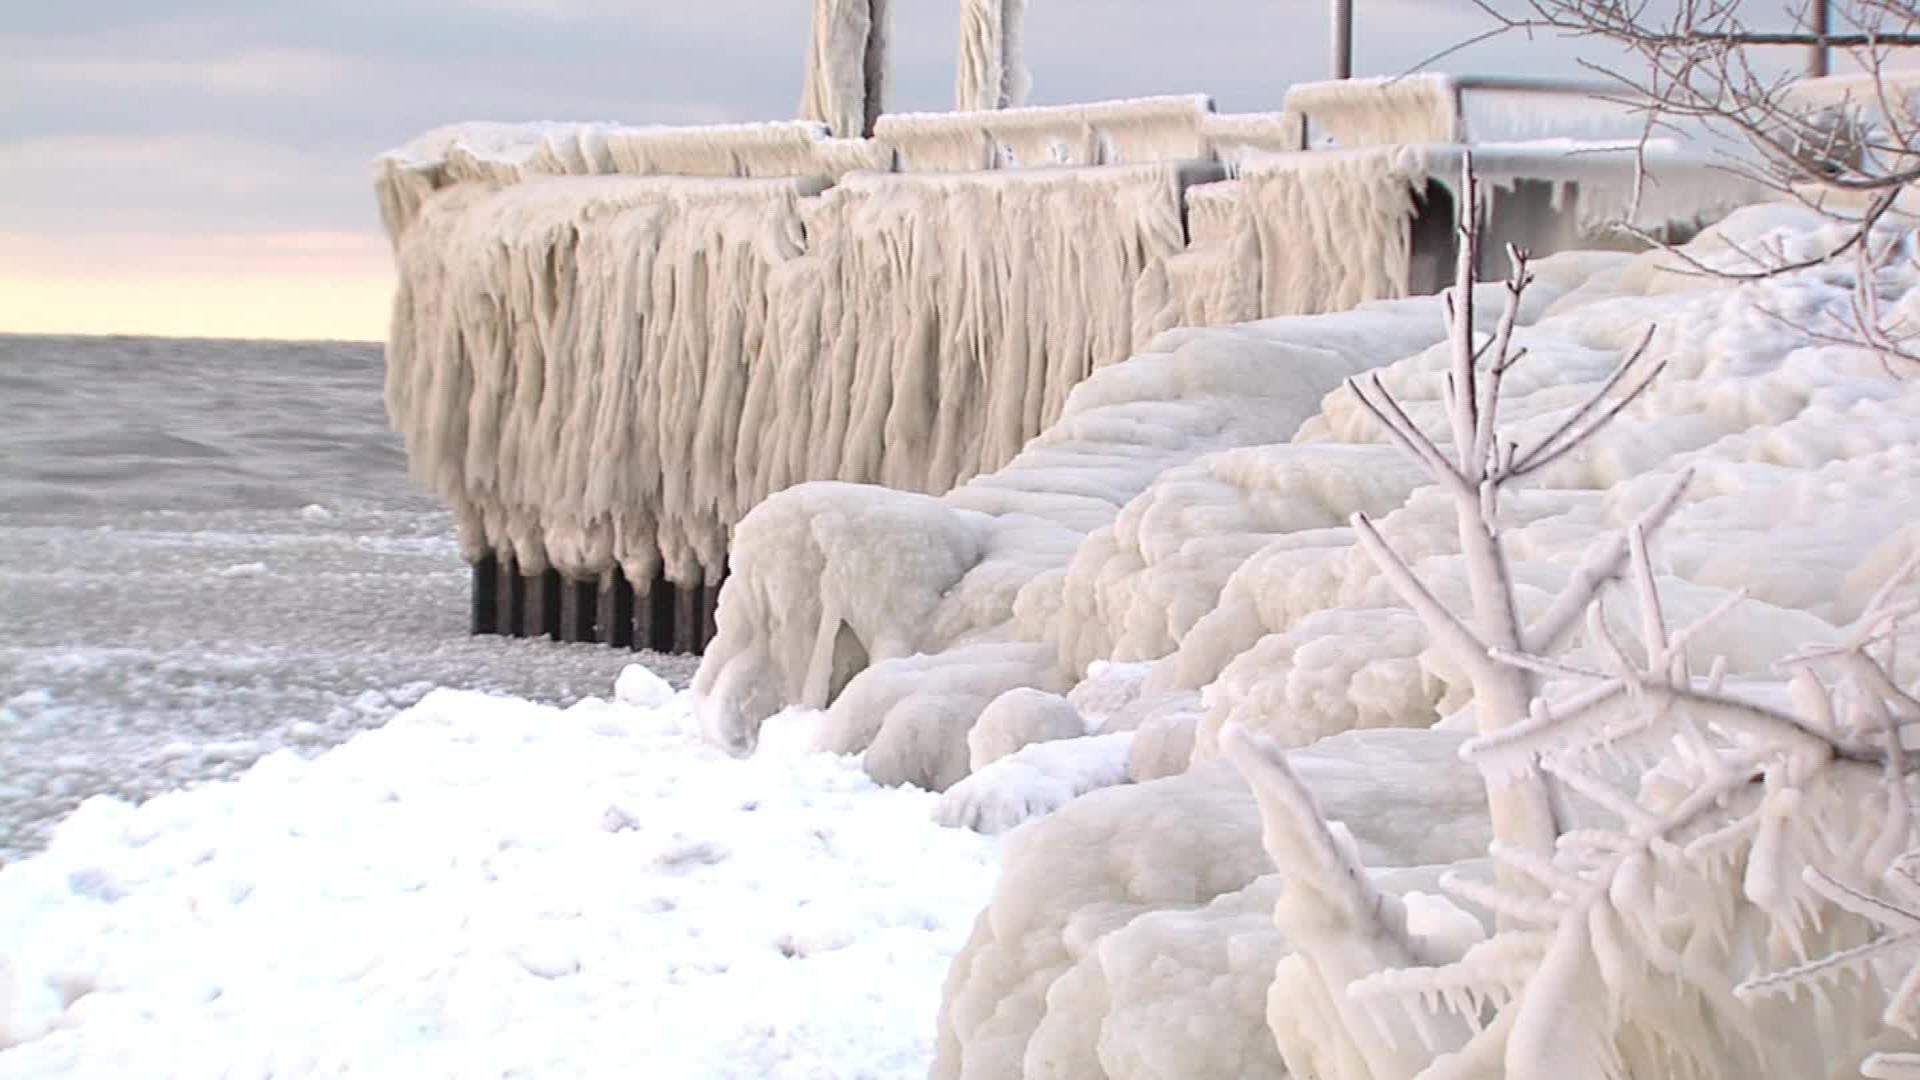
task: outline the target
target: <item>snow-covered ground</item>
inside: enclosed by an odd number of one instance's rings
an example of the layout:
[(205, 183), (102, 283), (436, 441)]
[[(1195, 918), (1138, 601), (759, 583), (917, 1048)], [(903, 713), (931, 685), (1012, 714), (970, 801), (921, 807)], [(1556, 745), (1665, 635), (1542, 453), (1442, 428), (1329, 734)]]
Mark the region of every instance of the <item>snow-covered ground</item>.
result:
[(637, 666), (623, 675), (615, 701), (588, 699), (564, 710), (468, 692), (437, 690), (381, 727), (312, 759), (275, 752), (237, 777), (133, 805), (96, 797), (56, 828), (46, 851), (0, 870), (0, 1042), (0, 1077), (187, 1077), (337, 1074), (372, 1076), (918, 1077), (926, 1073), (943, 973), (992, 887), (993, 842), (930, 822), (933, 794), (874, 786), (852, 759), (783, 752), (804, 741), (809, 713), (777, 719), (758, 758), (734, 759), (698, 740), (688, 699)]

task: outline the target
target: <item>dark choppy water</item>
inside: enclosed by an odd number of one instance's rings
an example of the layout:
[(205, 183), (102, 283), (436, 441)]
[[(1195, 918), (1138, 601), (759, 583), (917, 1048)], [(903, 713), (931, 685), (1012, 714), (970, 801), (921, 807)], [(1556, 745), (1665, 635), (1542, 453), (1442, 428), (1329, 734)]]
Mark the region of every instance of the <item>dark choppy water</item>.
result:
[[(139, 798), (198, 780), (226, 776), (280, 747), (321, 749), (382, 721), (438, 684), (559, 702), (607, 692), (630, 655), (605, 648), (469, 637), (464, 633), (466, 575), (446, 512), (408, 479), (400, 441), (387, 430), (381, 400), (381, 354), (376, 345), (0, 336), (0, 858), (37, 848), (52, 820), (92, 793)], [(684, 663), (649, 657), (668, 677), (684, 681)]]

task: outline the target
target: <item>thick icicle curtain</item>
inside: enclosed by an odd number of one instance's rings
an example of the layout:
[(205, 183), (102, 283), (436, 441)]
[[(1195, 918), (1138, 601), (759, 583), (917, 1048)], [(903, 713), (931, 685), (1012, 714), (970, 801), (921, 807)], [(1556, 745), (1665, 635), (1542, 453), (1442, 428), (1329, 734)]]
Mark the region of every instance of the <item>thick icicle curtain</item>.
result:
[(1167, 164), (942, 175), (855, 173), (824, 193), (822, 180), (535, 176), (509, 186), (463, 183), (429, 194), (399, 242), (400, 283), (388, 352), (388, 407), (416, 471), (454, 506), (468, 551), (510, 554), (521, 566), (588, 575), (618, 563), (637, 581), (662, 567), (673, 581), (712, 579), (724, 564), (730, 527), (767, 494), (804, 479), (844, 479), (936, 493), (1004, 463), (1060, 413), (1069, 391), (1096, 367), (1123, 359), (1162, 327), (1163, 304), (1135, 305), (1138, 285), (1181, 248), (1184, 188), (1217, 172)]

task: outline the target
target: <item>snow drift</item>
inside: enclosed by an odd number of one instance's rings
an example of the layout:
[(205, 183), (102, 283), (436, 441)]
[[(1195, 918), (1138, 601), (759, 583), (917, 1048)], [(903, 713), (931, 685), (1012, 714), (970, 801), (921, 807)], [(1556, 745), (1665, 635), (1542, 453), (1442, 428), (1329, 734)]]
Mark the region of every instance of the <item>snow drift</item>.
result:
[(95, 797), (58, 826), (45, 853), (0, 866), (0, 1075), (81, 1078), (346, 1075), (449, 1076), (513, 1071), (542, 1076), (699, 1078), (924, 1077), (941, 974), (993, 877), (991, 844), (927, 821), (932, 795), (877, 787), (848, 763), (829, 758), (737, 760), (701, 743), (687, 725), (688, 701), (636, 666), (620, 679), (623, 703), (588, 699), (566, 710), (469, 692), (437, 690), (383, 726), (313, 759), (276, 752), (232, 780), (202, 784), (136, 805)]

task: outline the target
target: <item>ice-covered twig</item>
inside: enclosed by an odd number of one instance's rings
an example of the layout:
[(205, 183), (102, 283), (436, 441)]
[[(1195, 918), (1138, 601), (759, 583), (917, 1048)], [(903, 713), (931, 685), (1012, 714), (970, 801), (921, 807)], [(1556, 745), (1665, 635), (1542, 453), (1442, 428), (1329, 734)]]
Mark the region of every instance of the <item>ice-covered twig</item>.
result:
[(1411, 1076), (1429, 1055), (1465, 1044), (1470, 1034), (1462, 1022), (1425, 1013), (1383, 1017), (1362, 1007), (1346, 993), (1351, 985), (1378, 972), (1412, 967), (1420, 961), (1409, 939), (1403, 909), (1373, 886), (1352, 848), (1330, 826), (1276, 744), (1232, 724), (1221, 735), (1222, 751), (1249, 782), (1260, 805), (1265, 845), (1274, 862), (1286, 876), (1287, 890), (1276, 910), (1275, 921), (1337, 1009), (1349, 1040), (1375, 1076)]
[[(1628, 558), (1626, 537), (1616, 533), (1599, 544), (1573, 574), (1568, 584), (1541, 615), (1527, 627), (1523, 637), (1527, 650), (1537, 655), (1549, 654), (1560, 649), (1566, 636), (1578, 625), (1589, 605), (1602, 588), (1617, 579)], [(1649, 533), (1659, 528), (1677, 507), (1692, 479), (1692, 472), (1689, 468), (1676, 475), (1652, 506), (1635, 521), (1636, 526)]]
[(1650, 326), (1640, 341), (1615, 368), (1596, 390), (1570, 412), (1548, 435), (1518, 454), (1500, 479), (1524, 477), (1542, 469), (1582, 446), (1649, 389), (1656, 378), (1665, 370), (1667, 362), (1664, 358), (1650, 365), (1624, 393), (1609, 403), (1606, 398), (1631, 374), (1636, 373), (1653, 339), (1654, 329)]

